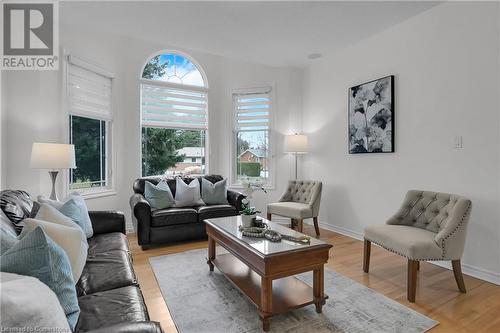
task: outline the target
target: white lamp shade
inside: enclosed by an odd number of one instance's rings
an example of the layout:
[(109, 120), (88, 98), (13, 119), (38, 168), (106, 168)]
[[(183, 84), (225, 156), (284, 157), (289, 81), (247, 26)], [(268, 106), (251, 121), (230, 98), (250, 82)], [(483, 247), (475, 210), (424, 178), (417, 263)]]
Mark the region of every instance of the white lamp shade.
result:
[(291, 135), (287, 135), (285, 138), (285, 153), (291, 153), (304, 154), (308, 152), (308, 139), (306, 135), (300, 134), (295, 134)]
[(63, 169), (76, 168), (74, 145), (70, 144), (35, 143), (33, 143), (31, 156), (30, 167), (40, 169)]

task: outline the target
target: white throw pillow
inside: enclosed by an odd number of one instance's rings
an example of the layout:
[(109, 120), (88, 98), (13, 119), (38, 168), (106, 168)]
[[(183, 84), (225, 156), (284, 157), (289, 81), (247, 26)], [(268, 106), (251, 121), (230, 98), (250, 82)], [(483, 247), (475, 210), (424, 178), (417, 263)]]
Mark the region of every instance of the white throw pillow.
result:
[(0, 322), (0, 327), (7, 331), (32, 332), (71, 332), (65, 314), (55, 293), (46, 285), (37, 279), (37, 278), (10, 273), (0, 272), (0, 306), (1, 311)]
[(80, 227), (71, 227), (56, 223), (29, 218), (23, 220), (25, 226), (21, 234), (21, 239), (23, 237), (38, 226), (40, 226), (47, 235), (58, 245), (64, 250), (68, 257), (70, 262), (75, 284), (77, 283), (81, 275), (87, 259), (88, 250), (88, 246), (85, 234)]
[(88, 238), (93, 237), (93, 230), (87, 206), (84, 199), (79, 192), (72, 192), (62, 201), (57, 201), (46, 198), (42, 196), (37, 197), (39, 202), (49, 204), (57, 209), (66, 216), (70, 218), (82, 228)]
[(175, 207), (188, 207), (201, 206), (205, 205), (201, 198), (200, 185), (198, 179), (193, 179), (189, 185), (184, 182), (181, 177), (176, 177)]
[(58, 209), (62, 208), (62, 205), (63, 207), (65, 201), (67, 201), (67, 198), (64, 199), (64, 201), (59, 201), (50, 199), (42, 195), (40, 195), (37, 197), (37, 201), (42, 204), (47, 204)]
[(69, 227), (81, 229), (78, 224), (77, 224), (70, 218), (61, 213), (58, 209), (51, 205), (46, 203), (41, 203), (38, 211), (34, 219), (39, 220), (50, 222), (58, 224)]

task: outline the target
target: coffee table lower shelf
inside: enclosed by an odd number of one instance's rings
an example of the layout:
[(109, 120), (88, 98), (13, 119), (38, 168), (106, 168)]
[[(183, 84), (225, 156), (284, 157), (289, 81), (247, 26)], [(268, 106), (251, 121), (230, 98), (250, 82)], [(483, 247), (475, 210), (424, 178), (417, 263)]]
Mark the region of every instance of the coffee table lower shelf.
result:
[[(288, 312), (288, 311), (315, 303), (319, 301), (323, 303), (328, 297), (326, 294), (322, 300), (315, 300), (313, 294), (313, 288), (297, 278), (292, 276), (273, 280), (272, 291), (272, 313), (260, 314), (265, 317)], [(247, 296), (260, 311), (261, 307), (261, 276), (256, 273), (242, 262), (231, 254), (228, 253), (215, 256), (217, 257), (211, 261), (243, 294)]]

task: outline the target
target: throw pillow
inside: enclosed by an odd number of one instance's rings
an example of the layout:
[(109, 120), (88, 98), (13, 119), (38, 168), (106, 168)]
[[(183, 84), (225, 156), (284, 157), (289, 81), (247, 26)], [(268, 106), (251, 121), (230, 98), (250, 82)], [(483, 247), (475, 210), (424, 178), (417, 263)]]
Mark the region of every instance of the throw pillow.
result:
[(189, 185), (184, 182), (181, 177), (176, 177), (176, 183), (175, 206), (178, 207), (186, 207), (201, 206), (205, 205), (201, 198), (199, 181), (197, 179), (193, 179)]
[(155, 185), (148, 181), (145, 182), (144, 196), (146, 200), (150, 203), (151, 207), (158, 209), (164, 209), (172, 207), (176, 204), (168, 184), (164, 181), (160, 181), (157, 185)]
[(37, 278), (51, 289), (56, 295), (65, 313), (70, 328), (74, 330), (76, 324), (80, 313), (76, 291), (69, 260), (64, 250), (60, 247), (46, 235), (42, 228), (38, 227), (28, 234), (2, 255), (0, 263), (0, 271), (5, 272), (31, 276)]
[(20, 190), (4, 190), (0, 192), (0, 208), (14, 225), (14, 227), (18, 235), (21, 231), (23, 226), (21, 222), (25, 218), (30, 217), (31, 212), (33, 208), (33, 201), (28, 193), (24, 191)]
[(202, 199), (205, 204), (209, 205), (224, 204), (228, 204), (227, 198), (226, 179), (213, 183), (206, 179), (202, 177)]
[(64, 250), (69, 259), (73, 276), (75, 283), (78, 281), (81, 275), (87, 259), (88, 247), (87, 241), (84, 233), (78, 226), (70, 227), (51, 222), (28, 218), (24, 220), (25, 226), (21, 234), (21, 239), (38, 227), (41, 227), (46, 234), (58, 245)]
[(66, 200), (67, 202), (67, 198), (63, 201), (59, 201), (50, 199), (42, 195), (39, 195), (37, 198), (38, 202), (48, 204), (55, 208), (60, 209), (63, 205)]
[(82, 196), (78, 192), (74, 192), (67, 197), (64, 202), (55, 201), (39, 196), (38, 199), (41, 203), (45, 203), (50, 205), (57, 209), (66, 216), (70, 218), (83, 229), (87, 238), (93, 237), (93, 231), (91, 222), (87, 207), (85, 201)]
[(0, 255), (2, 254), (14, 245), (18, 241), (17, 237), (17, 233), (12, 222), (8, 218), (0, 208)]
[(9, 273), (0, 272), (0, 295), (1, 323), (1, 327), (7, 332), (54, 332), (71, 333), (65, 314), (57, 297), (53, 291), (46, 285), (39, 280), (33, 277)]
[(54, 207), (48, 204), (42, 203), (37, 213), (33, 218), (39, 220), (50, 222), (73, 228), (77, 228), (83, 231), (78, 224), (73, 221), (73, 220), (62, 213)]

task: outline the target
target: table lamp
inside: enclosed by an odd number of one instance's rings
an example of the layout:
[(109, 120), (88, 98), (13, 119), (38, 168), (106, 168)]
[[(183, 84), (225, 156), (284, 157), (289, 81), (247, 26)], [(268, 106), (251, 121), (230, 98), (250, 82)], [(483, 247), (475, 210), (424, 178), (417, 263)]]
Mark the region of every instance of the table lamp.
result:
[(299, 134), (295, 133), (295, 134), (285, 136), (285, 153), (291, 153), (295, 154), (295, 180), (298, 176), (297, 165), (297, 159), (299, 154), (306, 154), (308, 151), (308, 140), (307, 136), (303, 134)]
[(48, 169), (52, 180), (52, 190), (49, 198), (53, 200), (58, 200), (55, 188), (56, 180), (59, 171), (56, 169), (65, 169), (76, 168), (75, 157), (75, 152), (74, 145), (70, 144), (37, 143), (33, 143), (32, 148), (30, 166), (31, 168), (40, 169)]

